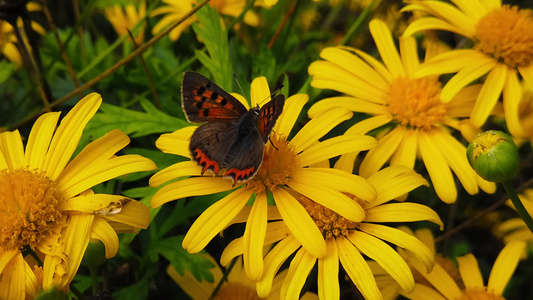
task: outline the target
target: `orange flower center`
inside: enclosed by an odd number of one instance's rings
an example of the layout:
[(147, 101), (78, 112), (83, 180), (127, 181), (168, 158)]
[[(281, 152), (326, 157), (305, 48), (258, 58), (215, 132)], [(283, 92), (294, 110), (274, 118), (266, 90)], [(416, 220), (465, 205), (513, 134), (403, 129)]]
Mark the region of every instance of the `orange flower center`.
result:
[[(333, 238), (339, 236), (339, 235), (348, 236), (350, 230), (358, 228), (358, 223), (350, 221), (333, 211), (315, 202), (304, 196), (301, 196), (299, 201), (311, 217), (325, 238)], [(347, 195), (351, 198), (359, 202), (357, 197), (351, 195)]]
[(270, 137), (270, 143), (265, 148), (265, 150), (262, 164), (257, 173), (253, 178), (245, 183), (246, 187), (252, 189), (257, 194), (264, 191), (267, 188), (272, 191), (277, 186), (282, 186), (286, 184), (290, 176), (297, 165), (297, 155), (294, 151), (294, 147), (290, 146), (285, 137), (273, 133)]
[(441, 85), (438, 81), (436, 77), (425, 77), (416, 79), (398, 78), (392, 83), (390, 87), (388, 100), (389, 106), (389, 111), (395, 119), (403, 125), (429, 130), (436, 124), (443, 121), (446, 115), (446, 109), (444, 105), (440, 100)]
[(1, 227), (0, 240), (1, 246), (6, 250), (22, 249), (23, 247), (28, 246), (34, 249), (52, 230), (55, 226), (57, 220), (61, 218), (62, 214), (57, 208), (63, 199), (60, 193), (55, 187), (55, 183), (42, 173), (31, 171), (24, 169), (12, 171), (0, 170), (0, 229)]
[(212, 299), (215, 300), (259, 300), (262, 299), (258, 296), (256, 291), (242, 284), (234, 282), (230, 282), (225, 284)]
[(515, 6), (504, 5), (500, 8), (492, 11), (482, 18), (477, 25), (477, 31), (475, 36), (477, 41), (475, 49), (492, 56), (502, 62), (511, 67), (525, 67), (529, 66), (533, 58), (533, 20), (531, 11), (527, 10), (520, 10)]
[(506, 300), (503, 296), (495, 294), (489, 291), (487, 291), (485, 287), (475, 287), (473, 288), (469, 288), (463, 291), (463, 294), (459, 297), (455, 298), (455, 300)]

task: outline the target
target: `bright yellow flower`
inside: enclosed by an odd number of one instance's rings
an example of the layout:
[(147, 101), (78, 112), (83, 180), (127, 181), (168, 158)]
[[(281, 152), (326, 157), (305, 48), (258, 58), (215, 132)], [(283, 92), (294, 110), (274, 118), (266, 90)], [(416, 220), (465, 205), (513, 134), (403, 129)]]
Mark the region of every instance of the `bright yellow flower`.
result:
[[(383, 21), (373, 20), (370, 24), (370, 30), (385, 65), (362, 51), (346, 47), (326, 48), (320, 54), (324, 61), (313, 62), (309, 67), (309, 74), (313, 76), (311, 86), (332, 89), (346, 94), (346, 96), (334, 97), (317, 102), (308, 112), (311, 118), (336, 106), (344, 107), (356, 112), (366, 113), (372, 117), (358, 123), (348, 130), (345, 134), (363, 134), (387, 124), (390, 130), (382, 135), (378, 146), (369, 151), (361, 164), (359, 174), (366, 178), (376, 172), (390, 159), (390, 165), (403, 165), (413, 169), (417, 156), (422, 158), (437, 194), (444, 202), (451, 203), (456, 200), (457, 192), (452, 171), (456, 174), (466, 191), (471, 194), (476, 194), (479, 186), (488, 193), (495, 192), (495, 185), (480, 178), (470, 166), (465, 155), (467, 148), (451, 134), (451, 128), (460, 130), (467, 139), (473, 138), (478, 130), (470, 125), (468, 121), (459, 119), (469, 115), (471, 107), (479, 90), (479, 85), (474, 85), (458, 93), (450, 103), (441, 103), (441, 86), (436, 76), (416, 76), (416, 70), (420, 68), (415, 40), (411, 37), (400, 39), (401, 56), (397, 51), (389, 31)], [(342, 169), (351, 172), (356, 154), (342, 156), (337, 165)], [(432, 55), (442, 47), (429, 47), (425, 55)]]
[[(89, 144), (70, 162), (71, 157), (77, 147), (84, 128), (102, 103), (100, 95), (93, 93), (83, 98), (65, 117), (56, 129), (60, 112), (45, 113), (35, 123), (28, 138), (25, 151), (19, 131), (0, 133), (0, 226), (1, 230), (0, 241), (0, 299), (17, 299), (34, 298), (40, 286), (47, 291), (54, 286), (65, 292), (77, 271), (90, 238), (102, 241), (106, 247), (106, 257), (112, 257), (117, 253), (119, 244), (115, 229), (121, 232), (148, 227), (149, 209), (141, 203), (119, 195), (95, 194), (90, 190), (95, 185), (128, 173), (151, 170), (157, 168), (152, 161), (137, 155), (114, 155), (129, 143), (129, 138), (121, 131), (115, 130)], [(44, 262), (34, 274), (35, 263), (32, 256), (23, 257), (22, 253), (33, 252)]]
[[(5, 21), (0, 20), (0, 53), (7, 58), (7, 59), (16, 63), (18, 67), (22, 66), (22, 58), (19, 50), (17, 46), (19, 42), (16, 37), (13, 29), (12, 25)], [(45, 31), (43, 27), (39, 24), (32, 21), (31, 25), (34, 31), (44, 36)], [(32, 2), (28, 2), (27, 7), (28, 11), (39, 11), (42, 9), (40, 5)], [(17, 24), (20, 30), (23, 35), (25, 42), (28, 48), (30, 48), (26, 37), (24, 33), (23, 26), (23, 22), (20, 18), (17, 20)]]
[[(119, 36), (128, 34), (128, 30), (132, 31), (130, 30), (140, 21), (144, 22), (143, 18), (145, 17), (146, 11), (146, 6), (144, 2), (141, 2), (138, 8), (133, 4), (129, 4), (124, 7), (117, 5), (107, 8), (104, 10), (106, 18), (108, 19)], [(145, 26), (141, 26), (138, 30), (138, 34), (132, 33), (135, 37), (136, 34), (135, 40), (138, 45), (143, 43), (144, 37), (144, 31)]]
[[(339, 108), (333, 109), (310, 121), (288, 141), (288, 137), (303, 107), (308, 99), (307, 95), (299, 94), (289, 97), (286, 101), (283, 110), (272, 131), (269, 144), (265, 146), (263, 162), (254, 178), (234, 188), (232, 181), (221, 177), (201, 176), (201, 167), (194, 161), (180, 162), (157, 173), (150, 180), (150, 186), (157, 186), (172, 179), (188, 176), (192, 177), (168, 184), (160, 189), (152, 198), (151, 207), (157, 207), (172, 200), (227, 191), (231, 191), (228, 195), (204, 211), (191, 227), (185, 237), (182, 244), (187, 251), (195, 253), (201, 250), (243, 210), (250, 199), (254, 199), (249, 217), (241, 222), (246, 222), (245, 238), (244, 264), (249, 278), (256, 281), (260, 278), (263, 268), (263, 247), (268, 215), (273, 207), (267, 204), (267, 196), (271, 193), (281, 215), (297, 239), (312, 253), (321, 258), (326, 252), (326, 246), (318, 229), (312, 227), (314, 223), (303, 207), (290, 192), (295, 191), (339, 213), (348, 220), (359, 221), (365, 216), (361, 207), (342, 192), (360, 195), (364, 199), (373, 199), (376, 193), (371, 189), (359, 190), (356, 185), (362, 180), (353, 179), (350, 174), (328, 168), (307, 168), (330, 158), (348, 152), (371, 148), (376, 145), (375, 139), (367, 136), (341, 136), (318, 141), (327, 133), (338, 124), (352, 116), (352, 112)], [(189, 157), (189, 140), (196, 127), (190, 126), (169, 134), (164, 134), (156, 142), (156, 146), (164, 152)], [(270, 91), (265, 77), (259, 77), (252, 82), (251, 91), (252, 107), (270, 101)], [(248, 104), (241, 95), (235, 95), (247, 108)]]
[(415, 288), (412, 293), (402, 292), (405, 297), (415, 300), (436, 299), (448, 299), (452, 300), (459, 299), (505, 299), (502, 294), (517, 266), (520, 259), (523, 255), (526, 244), (522, 241), (513, 241), (506, 245), (499, 254), (492, 268), (487, 285), (484, 284), (483, 277), (478, 265), (476, 258), (471, 254), (456, 258), (458, 264), (458, 268), (461, 279), (458, 283), (454, 277), (455, 272), (450, 273), (440, 264), (436, 263), (432, 272), (428, 273), (418, 261), (412, 259), (411, 264), (425, 280), (425, 284), (419, 283), (415, 284)]
[[(383, 268), (374, 263), (371, 264), (376, 279), (385, 299), (390, 300), (395, 299), (400, 295), (413, 300), (440, 299), (444, 300), (473, 299), (504, 299), (502, 294), (520, 259), (524, 253), (525, 245), (524, 241), (515, 241), (509, 243), (501, 252), (494, 264), (487, 286), (483, 283), (481, 271), (478, 267), (476, 258), (471, 254), (456, 258), (458, 265), (458, 269), (452, 260), (437, 254), (435, 260), (435, 264), (432, 271), (428, 273), (419, 259), (407, 251), (398, 248), (398, 251), (413, 270), (415, 277), (415, 287), (413, 291), (407, 291), (396, 284)], [(413, 232), (405, 227), (402, 230), (419, 239), (435, 254), (435, 244), (433, 236), (429, 230), (423, 229)]]
[[(157, 8), (152, 11), (151, 16), (164, 15), (164, 17), (153, 27), (152, 32), (155, 35), (171, 24), (182, 18), (187, 13), (192, 10), (193, 6), (202, 1), (192, 0), (164, 0), (162, 1), (168, 5)], [(245, 0), (210, 0), (209, 5), (216, 8), (219, 14), (235, 17), (239, 16), (245, 8), (247, 1)], [(182, 32), (198, 19), (194, 16), (192, 16), (172, 30), (169, 34), (169, 38), (174, 41), (178, 39)], [(255, 12), (249, 11), (245, 14), (243, 21), (250, 26), (255, 26), (259, 25), (259, 17)]]
[[(533, 244), (533, 235), (526, 225), (522, 219), (518, 217), (503, 222), (497, 227), (495, 231), (497, 236), (502, 236), (505, 243), (508, 243), (516, 240), (521, 241), (525, 241), (529, 244)], [(529, 214), (533, 217), (533, 189), (526, 189), (523, 193), (519, 194), (519, 198)], [(514, 209), (511, 201), (508, 201), (507, 204)]]
[[(259, 298), (256, 291), (256, 282), (250, 280), (246, 275), (242, 260), (238, 259), (230, 271), (218, 292), (212, 299), (217, 300), (258, 300), (262, 299), (269, 300), (274, 300), (279, 299), (279, 290), (287, 272), (281, 272), (274, 280), (274, 291), (268, 296), (263, 298)], [(186, 269), (184, 275), (179, 274), (172, 265), (168, 265), (167, 272), (176, 283), (194, 300), (200, 300), (209, 299), (216, 287), (223, 278), (223, 271), (215, 260), (210, 255), (204, 255), (216, 267), (210, 270), (214, 277), (214, 282), (199, 281)], [(318, 295), (308, 292), (299, 300), (318, 300)]]
[[(439, 216), (427, 206), (414, 203), (386, 203), (395, 198), (406, 194), (418, 186), (427, 185), (427, 181), (414, 171), (402, 166), (394, 166), (383, 169), (367, 179), (354, 175), (360, 182), (356, 185), (357, 194), (366, 194), (365, 190), (376, 190), (375, 199), (363, 199), (355, 194), (347, 193), (354, 203), (363, 210), (363, 218), (358, 221), (349, 220), (342, 215), (326, 207), (329, 203), (337, 200), (323, 193), (319, 202), (302, 195), (295, 195), (297, 200), (306, 210), (314, 223), (308, 226), (306, 230), (319, 230), (326, 245), (326, 255), (318, 256), (308, 250), (291, 232), (285, 222), (280, 221), (268, 223), (265, 243), (271, 244), (278, 242), (269, 252), (264, 259), (265, 270), (262, 278), (258, 281), (257, 288), (259, 296), (269, 295), (272, 284), (272, 280), (280, 267), (291, 254), (296, 253), (290, 264), (289, 270), (281, 288), (281, 299), (296, 299), (313, 267), (318, 260), (318, 293), (321, 299), (339, 299), (340, 295), (338, 276), (340, 262), (347, 274), (366, 299), (381, 299), (381, 294), (363, 254), (377, 262), (406, 290), (412, 290), (414, 286), (413, 276), (408, 266), (401, 256), (386, 243), (391, 243), (411, 251), (421, 260), (427, 269), (431, 269), (433, 262), (433, 255), (424, 244), (409, 234), (381, 223), (408, 222), (427, 220), (443, 226)], [(231, 242), (222, 254), (221, 261), (222, 265), (227, 265), (235, 257), (243, 253), (245, 249), (245, 236)], [(244, 212), (235, 220), (245, 220)], [(276, 214), (272, 213), (272, 219), (276, 220)], [(328, 177), (323, 177), (322, 181), (328, 181)]]
[(503, 95), (503, 103), (508, 130), (514, 135), (520, 136), (524, 134), (519, 119), (519, 104), (522, 94), (518, 73), (530, 88), (533, 88), (533, 18), (530, 10), (521, 10), (515, 6), (502, 5), (500, 0), (483, 1), (479, 0), (454, 0), (454, 5), (439, 1), (407, 1), (412, 4), (403, 9), (425, 11), (433, 16), (421, 18), (413, 22), (404, 33), (404, 37), (422, 30), (447, 30), (465, 36), (474, 42), (473, 48), (457, 50), (436, 57), (414, 73), (418, 76), (433, 74), (456, 73), (442, 89), (442, 102), (448, 102), (464, 87), (487, 74), (485, 81), (476, 101), (470, 117), (475, 126), (482, 126), (490, 114), (501, 95)]

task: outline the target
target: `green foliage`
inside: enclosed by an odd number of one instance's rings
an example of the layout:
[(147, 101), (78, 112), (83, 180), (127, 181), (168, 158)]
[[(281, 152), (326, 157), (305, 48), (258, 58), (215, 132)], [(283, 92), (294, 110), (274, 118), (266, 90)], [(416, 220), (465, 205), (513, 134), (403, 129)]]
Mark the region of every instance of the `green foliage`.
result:
[(192, 26), (199, 40), (203, 42), (207, 51), (208, 55), (204, 52), (200, 50), (195, 50), (195, 54), (198, 59), (209, 71), (213, 77), (214, 81), (221, 87), (227, 90), (231, 90), (232, 82), (233, 78), (232, 73), (233, 71), (232, 64), (229, 59), (229, 50), (227, 36), (227, 32), (222, 28), (219, 16), (216, 9), (207, 5), (198, 11), (196, 15), (200, 23), (191, 25)]

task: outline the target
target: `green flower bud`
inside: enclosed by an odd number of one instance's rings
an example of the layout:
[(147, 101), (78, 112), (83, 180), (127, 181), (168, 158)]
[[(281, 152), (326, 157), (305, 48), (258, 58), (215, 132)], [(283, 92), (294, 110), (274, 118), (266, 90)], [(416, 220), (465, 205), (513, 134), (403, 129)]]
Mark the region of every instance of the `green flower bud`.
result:
[(470, 143), (467, 149), (467, 157), (470, 164), (475, 171), (485, 180), (495, 182), (501, 182), (511, 180), (518, 171), (520, 162), (518, 150), (510, 136), (500, 131), (489, 130), (481, 133)]

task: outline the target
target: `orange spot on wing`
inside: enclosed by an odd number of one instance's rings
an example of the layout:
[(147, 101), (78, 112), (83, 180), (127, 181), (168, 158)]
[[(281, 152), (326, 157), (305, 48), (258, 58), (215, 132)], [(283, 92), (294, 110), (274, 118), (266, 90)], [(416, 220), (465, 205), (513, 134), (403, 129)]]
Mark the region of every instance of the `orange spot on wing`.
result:
[(215, 161), (210, 159), (206, 156), (204, 152), (197, 148), (194, 151), (194, 159), (201, 167), (202, 165), (202, 176), (206, 170), (208, 170), (212, 171), (215, 175), (219, 173), (220, 169), (219, 164)]
[(233, 178), (234, 182), (234, 183), (247, 180), (254, 174), (254, 167), (252, 167), (244, 170), (240, 170), (235, 168), (229, 169), (225, 172), (224, 177), (229, 177)]

